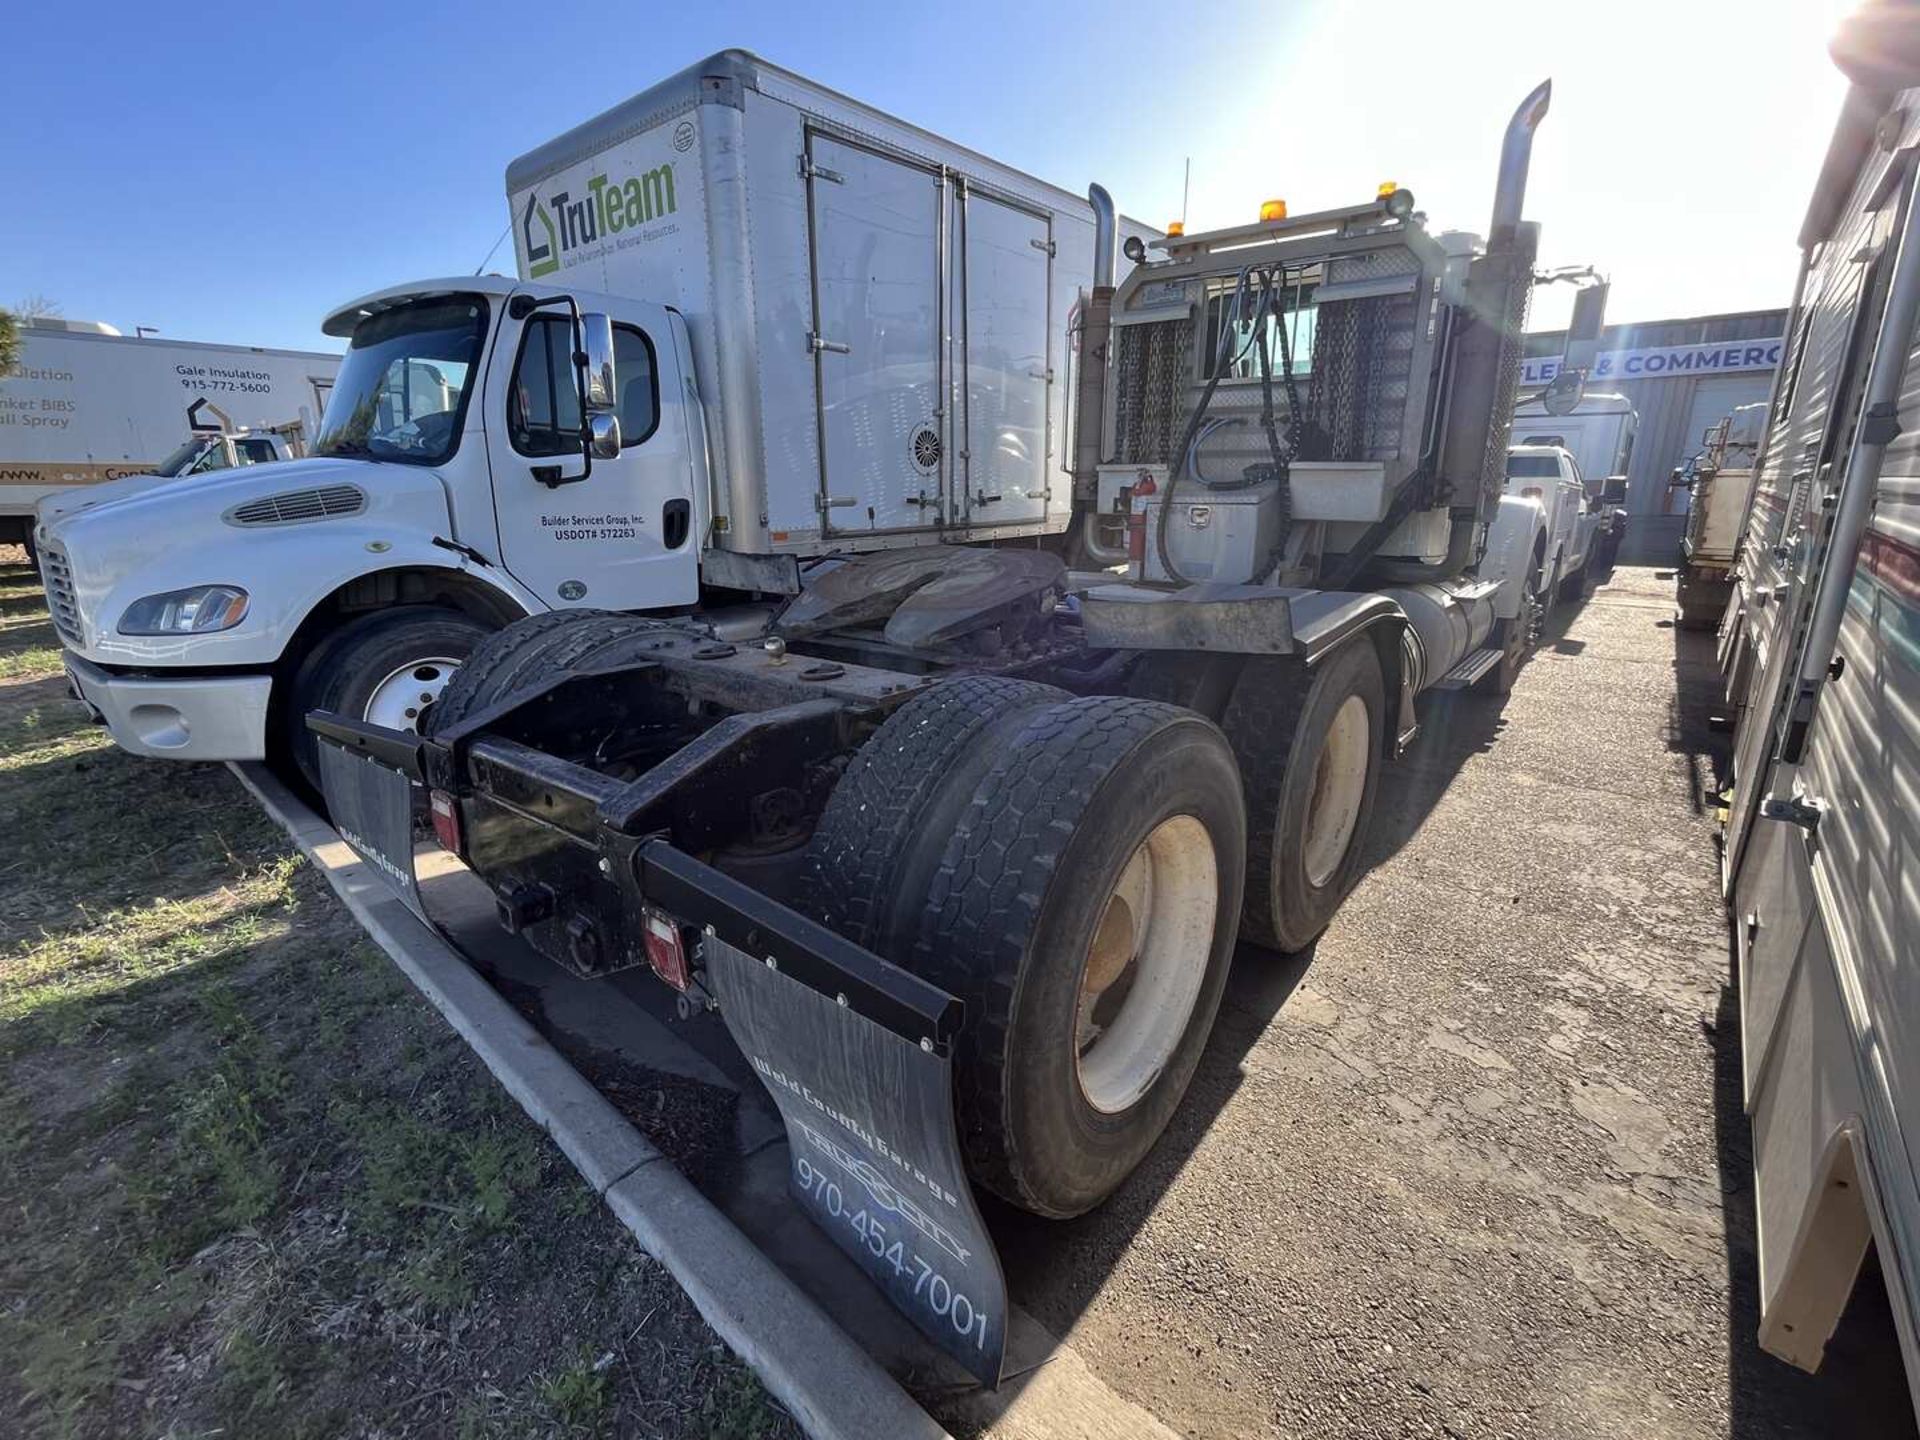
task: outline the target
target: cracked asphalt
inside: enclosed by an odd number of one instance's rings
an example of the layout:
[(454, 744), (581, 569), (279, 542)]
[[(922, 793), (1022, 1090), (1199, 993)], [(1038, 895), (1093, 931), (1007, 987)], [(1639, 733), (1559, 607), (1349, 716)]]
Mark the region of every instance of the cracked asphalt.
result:
[(1108, 1207), (1068, 1226), (994, 1215), (1016, 1302), (1065, 1340), (1104, 1383), (1175, 1431), (1194, 1436), (1714, 1437), (1913, 1434), (1913, 1421), (1873, 1263), (1820, 1376), (1807, 1377), (1758, 1351), (1747, 1125), (1739, 1103), (1737, 1022), (1712, 820), (1701, 804), (1722, 739), (1706, 725), (1716, 683), (1711, 638), (1673, 629), (1671, 571), (1622, 567), (1580, 607), (1563, 613), (1506, 705), (1465, 697), (1426, 708), (1423, 737), (1383, 784), (1370, 872), (1312, 953), (1287, 958), (1243, 949), (1209, 1055), (1167, 1139)]

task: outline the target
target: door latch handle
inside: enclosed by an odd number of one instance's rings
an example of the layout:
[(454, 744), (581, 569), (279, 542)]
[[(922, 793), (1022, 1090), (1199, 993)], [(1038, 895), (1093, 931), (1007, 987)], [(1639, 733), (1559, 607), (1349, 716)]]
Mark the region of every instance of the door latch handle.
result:
[(1004, 494), (994, 493), (976, 492), (974, 496), (974, 503), (983, 505), (1001, 502), (1004, 498)]
[(824, 495), (815, 497), (816, 508), (823, 511), (833, 508), (844, 508), (857, 506), (859, 502), (857, 497), (851, 496), (836, 496)]
[(1795, 796), (1787, 799), (1774, 798), (1764, 801), (1761, 808), (1762, 818), (1780, 821), (1798, 826), (1810, 834), (1815, 834), (1826, 809), (1824, 802)]
[(810, 332), (807, 337), (810, 352), (816, 355), (825, 352), (841, 354), (851, 354), (851, 347), (847, 343), (828, 340), (817, 334)]

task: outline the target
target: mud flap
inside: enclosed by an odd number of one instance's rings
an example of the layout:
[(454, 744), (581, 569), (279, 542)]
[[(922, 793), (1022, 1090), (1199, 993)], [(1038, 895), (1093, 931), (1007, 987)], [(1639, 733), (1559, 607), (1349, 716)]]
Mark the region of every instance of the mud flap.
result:
[(413, 859), (413, 783), (404, 773), (367, 755), (349, 751), (322, 735), (317, 747), (322, 789), (334, 827), (347, 843), (422, 920), (426, 918), (419, 894)]
[(790, 1190), (814, 1221), (853, 1259), (933, 1343), (991, 1388), (1001, 1382), (1006, 1344), (1007, 1304), (1004, 1275), (971, 1193), (959, 1147), (953, 1100), (952, 1060), (946, 1046), (904, 1037), (709, 933), (703, 942), (706, 967), (728, 1028), (781, 1110), (790, 1140)]

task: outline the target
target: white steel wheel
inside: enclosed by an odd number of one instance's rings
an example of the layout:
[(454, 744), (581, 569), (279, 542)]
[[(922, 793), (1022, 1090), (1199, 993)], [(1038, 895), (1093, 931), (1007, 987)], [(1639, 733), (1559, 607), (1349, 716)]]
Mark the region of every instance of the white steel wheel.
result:
[(1216, 852), (1206, 826), (1191, 815), (1178, 815), (1162, 821), (1139, 845), (1117, 879), (1096, 926), (1081, 973), (1076, 1019), (1076, 1068), (1083, 1096), (1095, 1110), (1114, 1115), (1135, 1105), (1168, 1066), (1187, 1029), (1207, 971), (1218, 910), (1219, 880)]
[(1346, 854), (1357, 823), (1366, 787), (1372, 738), (1367, 705), (1360, 695), (1349, 695), (1336, 712), (1316, 762), (1306, 820), (1304, 865), (1308, 882), (1316, 887), (1325, 885)]
[(375, 685), (365, 704), (363, 719), (369, 723), (408, 733), (420, 733), (420, 721), (426, 710), (437, 701), (461, 666), (461, 659), (445, 656), (435, 656), (412, 661), (393, 670)]

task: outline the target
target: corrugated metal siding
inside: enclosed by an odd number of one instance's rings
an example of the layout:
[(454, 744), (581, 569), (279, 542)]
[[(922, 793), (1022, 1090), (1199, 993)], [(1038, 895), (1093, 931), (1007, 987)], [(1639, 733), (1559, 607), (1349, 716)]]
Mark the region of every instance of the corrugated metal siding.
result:
[[(1605, 327), (1602, 332), (1600, 347), (1601, 351), (1767, 338), (1783, 333), (1787, 312), (1781, 308), (1632, 323)], [(1527, 336), (1525, 353), (1530, 357), (1559, 355), (1564, 350), (1565, 330), (1533, 332)]]
[[(1771, 391), (1773, 371), (1759, 370), (1725, 375), (1703, 374), (1596, 382), (1601, 389), (1626, 396), (1637, 411), (1638, 428), (1629, 469), (1628, 511), (1638, 516), (1677, 514), (1684, 505), (1684, 493), (1671, 490), (1671, 472), (1700, 450), (1700, 437), (1691, 421), (1702, 386), (1710, 387), (1717, 418), (1737, 406), (1765, 400)], [(1601, 351), (1771, 338), (1783, 334), (1788, 314), (1783, 308), (1613, 325), (1602, 331)], [(1556, 356), (1564, 351), (1565, 331), (1547, 331), (1528, 335), (1525, 350), (1531, 356)]]
[(1701, 449), (1701, 437), (1693, 423), (1696, 400), (1705, 386), (1715, 398), (1713, 408), (1722, 415), (1740, 405), (1765, 400), (1771, 390), (1772, 370), (1727, 375), (1637, 380), (1609, 386), (1627, 397), (1637, 411), (1639, 426), (1629, 470), (1628, 510), (1635, 515), (1655, 515), (1680, 512), (1684, 507), (1684, 491), (1674, 491), (1669, 484), (1672, 471)]

